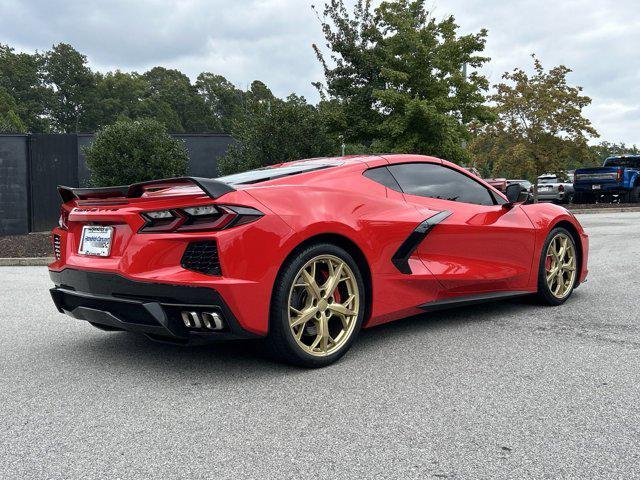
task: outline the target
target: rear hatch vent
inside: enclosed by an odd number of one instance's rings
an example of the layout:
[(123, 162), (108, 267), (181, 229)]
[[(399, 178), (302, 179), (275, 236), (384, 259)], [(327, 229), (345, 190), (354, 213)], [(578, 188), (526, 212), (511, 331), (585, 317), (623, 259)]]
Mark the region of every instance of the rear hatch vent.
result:
[(214, 241), (198, 241), (194, 242), (190, 242), (185, 251), (182, 257), (181, 266), (185, 269), (213, 276), (221, 276), (222, 274), (218, 253), (217, 243)]

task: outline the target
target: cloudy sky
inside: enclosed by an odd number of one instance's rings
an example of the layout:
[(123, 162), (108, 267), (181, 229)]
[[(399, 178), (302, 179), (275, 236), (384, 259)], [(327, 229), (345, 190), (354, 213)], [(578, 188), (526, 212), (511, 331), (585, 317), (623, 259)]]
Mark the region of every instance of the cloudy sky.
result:
[[(316, 102), (317, 95), (310, 82), (322, 79), (322, 74), (311, 47), (313, 42), (322, 43), (319, 22), (311, 8), (312, 3), (322, 5), (321, 0), (0, 0), (0, 41), (23, 51), (45, 50), (55, 43), (66, 41), (88, 56), (92, 68), (105, 71), (116, 69), (142, 71), (157, 65), (180, 69), (194, 79), (202, 70), (220, 73), (244, 89), (253, 79), (262, 79), (281, 97), (295, 91)], [(427, 0), (427, 4), (437, 19), (454, 14), (464, 33), (476, 32), (482, 27), (489, 29), (488, 54), (493, 60), (483, 71), (493, 83), (499, 80), (502, 73), (515, 67), (531, 67), (530, 54), (535, 52), (547, 68), (562, 63), (575, 70), (569, 80), (581, 86), (594, 100), (587, 113), (605, 140), (640, 144), (640, 0)]]

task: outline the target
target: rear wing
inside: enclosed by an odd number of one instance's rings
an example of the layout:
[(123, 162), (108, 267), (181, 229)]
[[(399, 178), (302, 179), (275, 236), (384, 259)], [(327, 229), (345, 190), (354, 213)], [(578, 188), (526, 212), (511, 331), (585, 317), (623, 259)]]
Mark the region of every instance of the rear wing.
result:
[(178, 177), (166, 179), (141, 182), (126, 186), (119, 186), (95, 188), (74, 188), (63, 186), (58, 186), (58, 191), (63, 203), (76, 199), (96, 199), (119, 198), (137, 198), (142, 196), (146, 191), (159, 188), (165, 188), (173, 186), (190, 185), (194, 185), (198, 187), (211, 198), (215, 199), (236, 189), (227, 184), (210, 178), (192, 177)]

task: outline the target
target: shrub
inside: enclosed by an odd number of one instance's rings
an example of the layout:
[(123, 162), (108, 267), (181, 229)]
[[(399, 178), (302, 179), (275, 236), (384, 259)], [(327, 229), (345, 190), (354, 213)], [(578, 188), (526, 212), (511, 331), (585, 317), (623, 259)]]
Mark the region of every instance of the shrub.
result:
[(162, 124), (153, 119), (131, 120), (126, 119), (119, 121), (100, 130), (91, 145), (85, 148), (87, 163), (91, 171), (91, 182), (93, 186), (125, 185), (142, 181), (186, 175), (188, 167), (188, 157), (183, 142), (172, 138)]

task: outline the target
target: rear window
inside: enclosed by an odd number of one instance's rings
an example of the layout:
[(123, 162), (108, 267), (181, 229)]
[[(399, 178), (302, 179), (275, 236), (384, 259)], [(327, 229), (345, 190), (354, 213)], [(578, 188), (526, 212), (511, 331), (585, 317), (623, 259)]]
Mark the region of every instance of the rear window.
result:
[(613, 167), (638, 168), (640, 168), (640, 158), (620, 157), (614, 158), (609, 158), (605, 161), (604, 166)]
[(548, 184), (559, 183), (557, 177), (544, 177), (538, 179), (538, 184)]
[(342, 163), (321, 161), (311, 161), (301, 162), (291, 165), (276, 167), (266, 167), (227, 176), (217, 178), (215, 180), (231, 185), (253, 184), (275, 179), (294, 175), (323, 169), (342, 165)]

